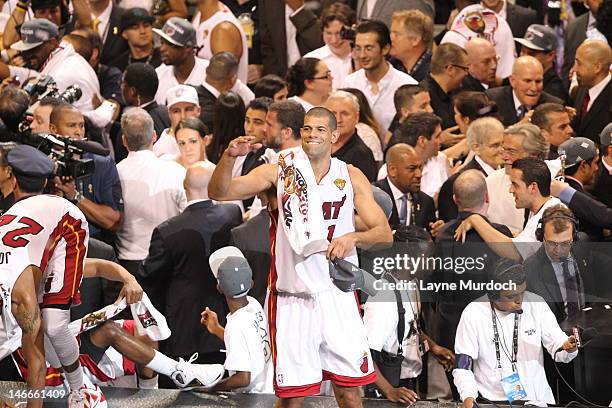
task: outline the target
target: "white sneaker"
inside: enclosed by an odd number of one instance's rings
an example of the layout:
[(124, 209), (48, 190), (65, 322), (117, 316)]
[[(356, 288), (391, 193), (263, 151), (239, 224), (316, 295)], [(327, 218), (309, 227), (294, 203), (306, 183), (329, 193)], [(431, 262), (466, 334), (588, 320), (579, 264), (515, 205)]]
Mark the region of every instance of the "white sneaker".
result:
[(197, 359), (199, 353), (194, 353), (187, 362), (180, 357), (175, 370), (172, 374), (171, 377), (174, 382), (181, 390), (186, 391), (197, 389), (210, 389), (222, 379), (225, 371), (224, 366), (220, 364), (192, 364), (192, 361)]
[(96, 385), (88, 387), (84, 385), (79, 390), (71, 391), (68, 398), (68, 408), (107, 408), (108, 406), (106, 399), (100, 388)]

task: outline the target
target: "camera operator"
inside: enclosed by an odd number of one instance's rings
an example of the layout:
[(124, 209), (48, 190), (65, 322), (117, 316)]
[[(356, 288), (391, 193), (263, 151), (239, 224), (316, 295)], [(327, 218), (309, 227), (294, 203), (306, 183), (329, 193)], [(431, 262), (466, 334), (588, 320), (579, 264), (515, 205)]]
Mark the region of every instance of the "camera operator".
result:
[(0, 142), (19, 141), (18, 128), (20, 122), (29, 105), (30, 100), (28, 94), (21, 89), (13, 85), (7, 85), (0, 93), (0, 119), (1, 123), (0, 130)]
[(10, 76), (18, 76), (22, 82), (32, 77), (36, 77), (42, 74), (51, 76), (55, 81), (60, 92), (62, 92), (71, 85), (78, 85), (82, 91), (82, 97), (75, 103), (75, 107), (84, 112), (93, 111), (92, 97), (99, 96), (100, 92), (97, 76), (87, 61), (76, 52), (71, 44), (59, 40), (59, 33), (56, 25), (45, 19), (34, 19), (23, 24), (21, 28), (21, 41), (11, 45), (11, 48), (20, 52), (20, 56), (25, 67), (10, 65), (0, 62), (0, 79), (4, 79)]
[[(89, 223), (90, 236), (112, 244), (112, 239), (110, 232), (118, 231), (123, 219), (123, 207), (121, 185), (114, 160), (109, 156), (102, 156), (86, 152), (80, 156), (84, 159), (94, 159), (95, 169), (92, 175), (75, 180), (71, 177), (55, 177), (55, 187), (62, 192), (64, 197), (74, 203), (85, 215)], [(50, 117), (50, 129), (52, 133), (68, 137), (74, 140), (85, 140), (85, 123), (83, 115), (72, 105), (65, 103), (53, 108)]]

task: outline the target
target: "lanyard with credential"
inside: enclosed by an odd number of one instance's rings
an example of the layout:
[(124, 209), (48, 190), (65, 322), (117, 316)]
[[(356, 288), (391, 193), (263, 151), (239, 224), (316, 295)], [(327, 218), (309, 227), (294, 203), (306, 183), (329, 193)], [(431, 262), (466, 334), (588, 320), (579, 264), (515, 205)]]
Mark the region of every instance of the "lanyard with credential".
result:
[[(505, 350), (503, 351), (511, 361), (513, 372), (517, 372), (516, 367), (518, 348), (518, 341), (519, 319), (519, 314), (515, 313), (514, 321), (514, 325), (512, 345), (512, 356), (508, 356)], [(494, 335), (494, 340), (496, 352), (497, 368), (501, 370), (500, 341), (497, 324), (497, 316), (495, 310), (491, 304), (491, 313), (493, 325)], [(504, 342), (505, 345), (505, 339)]]

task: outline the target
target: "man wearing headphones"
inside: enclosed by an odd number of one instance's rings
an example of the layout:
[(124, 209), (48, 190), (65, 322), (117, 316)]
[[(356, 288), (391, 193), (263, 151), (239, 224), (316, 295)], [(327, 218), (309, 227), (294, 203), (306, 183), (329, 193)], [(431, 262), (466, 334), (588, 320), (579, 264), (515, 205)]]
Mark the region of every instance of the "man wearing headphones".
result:
[(569, 208), (562, 205), (556, 205), (546, 209), (536, 231), (536, 238), (544, 244), (538, 251), (524, 263), (528, 285), (531, 291), (543, 297), (546, 301), (560, 323), (587, 305), (593, 297), (608, 299), (612, 297), (612, 279), (608, 272), (612, 259), (601, 252), (601, 247), (594, 246), (587, 243), (575, 245), (578, 240), (579, 223)]
[(543, 348), (559, 362), (570, 362), (577, 354), (576, 339), (572, 336), (568, 337), (561, 329), (549, 307), (540, 296), (526, 291), (527, 280), (523, 266), (503, 258), (496, 265), (490, 282), (496, 285), (485, 295), (471, 303), (464, 310), (458, 327), (455, 345), (455, 368), (453, 372), (454, 382), (459, 392), (463, 407), (471, 408), (477, 398), (503, 403), (521, 401), (535, 401), (555, 404), (553, 393), (548, 383), (544, 369)]

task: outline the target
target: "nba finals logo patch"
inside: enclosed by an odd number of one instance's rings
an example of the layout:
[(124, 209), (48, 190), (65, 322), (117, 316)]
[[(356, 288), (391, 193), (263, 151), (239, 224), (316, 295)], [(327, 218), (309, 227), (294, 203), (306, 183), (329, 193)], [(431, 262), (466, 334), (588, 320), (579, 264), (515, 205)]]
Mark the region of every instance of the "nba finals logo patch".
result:
[(98, 312), (94, 312), (87, 315), (82, 318), (81, 323), (81, 331), (84, 331), (94, 327), (107, 320), (106, 315), (104, 311), (100, 311)]
[(342, 179), (336, 179), (335, 181), (334, 179), (334, 183), (337, 188), (342, 191), (344, 188), (346, 184), (346, 180)]
[(157, 326), (158, 324), (155, 319), (148, 310), (144, 313), (137, 316), (142, 325), (145, 329), (151, 326)]

